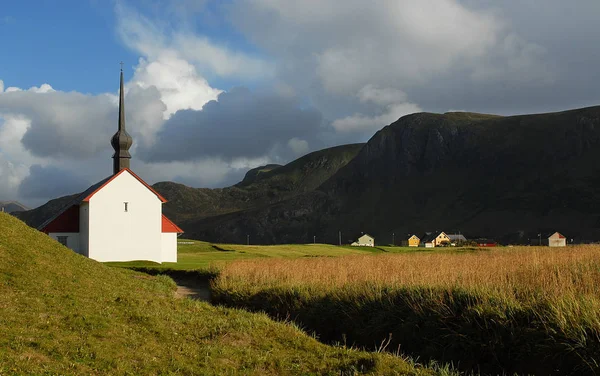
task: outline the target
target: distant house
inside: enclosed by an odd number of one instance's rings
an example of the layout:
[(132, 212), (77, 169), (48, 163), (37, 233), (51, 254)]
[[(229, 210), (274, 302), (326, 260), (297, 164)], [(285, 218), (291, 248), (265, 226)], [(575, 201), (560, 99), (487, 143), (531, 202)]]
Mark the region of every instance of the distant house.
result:
[(454, 245), (458, 243), (462, 243), (467, 242), (467, 240), (465, 236), (461, 234), (449, 234), (447, 235), (450, 240), (450, 243)]
[(375, 238), (367, 234), (365, 234), (360, 237), (359, 237), (357, 241), (352, 243), (351, 246), (368, 246), (373, 247), (375, 244)]
[(411, 247), (418, 247), (420, 243), (420, 238), (415, 235), (412, 235), (408, 240), (408, 246)]
[(495, 247), (497, 246), (497, 242), (493, 241), (495, 240), (487, 239), (476, 239), (475, 242), (476, 242), (478, 247)]
[(555, 232), (547, 238), (548, 246), (553, 247), (565, 247), (566, 245), (566, 237), (560, 233), (559, 232)]
[(442, 232), (440, 233), (426, 233), (421, 239), (421, 245), (427, 248), (435, 247), (439, 246), (448, 245), (450, 244), (450, 239), (446, 233)]

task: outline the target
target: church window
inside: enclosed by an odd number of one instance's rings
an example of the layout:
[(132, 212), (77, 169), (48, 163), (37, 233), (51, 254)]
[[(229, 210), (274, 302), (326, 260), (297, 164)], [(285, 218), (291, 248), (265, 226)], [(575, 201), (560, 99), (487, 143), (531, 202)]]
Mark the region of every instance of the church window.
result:
[(127, 212), (128, 212), (128, 202), (124, 202), (124, 211)]
[(65, 246), (67, 246), (67, 242), (68, 236), (58, 236), (57, 239), (59, 243)]

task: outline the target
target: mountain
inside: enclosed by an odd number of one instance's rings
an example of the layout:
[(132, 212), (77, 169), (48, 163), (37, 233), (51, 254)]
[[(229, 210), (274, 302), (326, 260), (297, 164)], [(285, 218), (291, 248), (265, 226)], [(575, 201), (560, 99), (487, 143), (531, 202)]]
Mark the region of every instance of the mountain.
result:
[[(539, 235), (557, 231), (576, 241), (600, 241), (600, 196), (595, 194), (600, 184), (600, 106), (562, 112), (502, 117), (493, 115), (459, 112), (441, 114), (419, 113), (406, 116), (380, 130), (365, 144), (347, 145), (314, 152), (284, 166), (270, 165), (250, 170), (242, 181), (234, 186), (218, 189), (192, 188), (169, 182), (158, 183), (153, 186), (169, 200), (163, 210), (186, 231), (185, 236), (215, 242), (246, 242), (249, 235), (252, 243), (303, 243), (316, 241), (337, 244), (340, 236), (345, 244), (362, 232), (374, 235), (377, 244), (397, 243), (413, 234), (421, 235), (425, 231), (461, 232), (471, 238), (486, 237), (505, 243), (528, 244)], [(50, 203), (32, 211), (16, 214), (31, 224), (27, 217), (40, 218)]]
[[(181, 226), (186, 223), (223, 214), (236, 212), (255, 207), (260, 207), (281, 201), (313, 190), (324, 182), (355, 157), (364, 144), (351, 144), (326, 149), (310, 153), (284, 166), (276, 165), (270, 165), (258, 167), (249, 171), (241, 182), (231, 187), (213, 189), (205, 188), (192, 188), (181, 184), (170, 182), (159, 182), (152, 186), (169, 201), (163, 207), (163, 212), (171, 219)], [(33, 227), (37, 227), (70, 201), (78, 195), (72, 195), (53, 200), (35, 209), (15, 215)]]
[(8, 213), (20, 212), (29, 210), (29, 208), (22, 204), (16, 201), (0, 201), (0, 211), (2, 211)]
[(24, 211), (12, 212), (11, 214), (20, 219), (30, 226), (36, 228), (70, 202), (77, 197), (79, 193), (62, 197), (48, 201), (46, 204), (34, 209)]
[(555, 113), (503, 117), (492, 115), (456, 112), (443, 114), (421, 113), (406, 116), (377, 132), (351, 161), (316, 189), (305, 194), (264, 206), (195, 221), (186, 225), (189, 236), (214, 241), (244, 241), (247, 233), (256, 243), (283, 243), (310, 242), (315, 235), (321, 242), (337, 243), (340, 230), (345, 243), (349, 236), (366, 232), (375, 236), (378, 244), (391, 243), (393, 232), (397, 240), (429, 230), (460, 231), (471, 237), (485, 236), (506, 242), (527, 243), (538, 234), (557, 230), (578, 241), (600, 240), (600, 198), (595, 193), (600, 184), (600, 106), (581, 109)]

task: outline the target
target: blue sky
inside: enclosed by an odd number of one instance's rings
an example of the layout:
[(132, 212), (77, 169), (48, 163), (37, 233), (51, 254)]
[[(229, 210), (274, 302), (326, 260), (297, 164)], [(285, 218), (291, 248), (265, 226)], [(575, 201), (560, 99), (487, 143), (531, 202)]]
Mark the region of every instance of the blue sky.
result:
[(54, 87), (66, 91), (76, 90), (87, 93), (95, 93), (114, 91), (115, 71), (120, 60), (127, 61), (131, 66), (137, 61), (137, 54), (125, 47), (119, 40), (115, 32), (116, 23), (113, 8), (109, 2), (98, 2), (63, 0), (58, 7), (55, 1), (6, 1), (0, 11), (0, 44), (9, 58), (3, 58), (0, 67), (0, 74), (6, 85), (26, 88), (50, 81)]
[[(0, 200), (16, 199), (35, 206), (51, 198), (80, 191), (110, 173), (112, 151), (108, 142), (116, 127), (119, 61), (125, 62), (127, 125), (134, 138), (132, 167), (150, 183), (168, 179), (197, 187), (219, 187), (237, 183), (248, 169), (267, 163), (286, 163), (310, 151), (341, 144), (367, 141), (376, 131), (407, 114), (422, 111), (441, 112), (461, 110), (507, 115), (561, 110), (599, 104), (600, 86), (593, 78), (599, 76), (600, 56), (594, 46), (600, 45), (596, 15), (600, 14), (600, 1), (580, 0), (576, 6), (559, 0), (528, 0), (517, 2), (454, 0), (382, 0), (375, 3), (362, 0), (156, 0), (81, 0), (41, 1), (6, 1), (0, 9), (0, 153)], [(64, 184), (49, 180), (58, 175)]]

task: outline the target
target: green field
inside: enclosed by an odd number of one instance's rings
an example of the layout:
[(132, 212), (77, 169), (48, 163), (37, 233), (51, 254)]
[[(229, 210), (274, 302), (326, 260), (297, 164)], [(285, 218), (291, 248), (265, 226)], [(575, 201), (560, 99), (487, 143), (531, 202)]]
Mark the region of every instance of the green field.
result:
[[(414, 375), (448, 374), (448, 372), (419, 367), (396, 356), (358, 351), (345, 347), (327, 346), (310, 337), (293, 325), (274, 322), (263, 314), (254, 314), (241, 310), (218, 307), (202, 302), (174, 297), (175, 285), (171, 279), (163, 276), (155, 277), (102, 264), (79, 255), (9, 215), (0, 212), (0, 375), (103, 375), (107, 374), (134, 375), (178, 374), (185, 375), (279, 375), (288, 374), (311, 375), (401, 374)], [(194, 247), (196, 253), (202, 254), (202, 246)]]
[[(106, 263), (111, 266), (181, 270), (218, 270), (228, 263), (235, 261), (262, 258), (296, 258), (319, 257), (337, 257), (351, 255), (356, 255), (417, 252), (431, 252), (431, 249), (387, 246), (377, 247), (365, 247), (337, 246), (324, 244), (266, 245), (214, 244), (196, 240), (178, 239), (179, 243), (194, 243), (192, 244), (178, 244), (178, 263), (165, 263), (161, 264), (145, 261)], [(436, 252), (440, 252), (439, 248)]]

